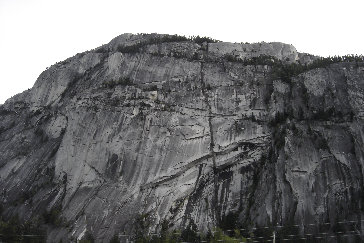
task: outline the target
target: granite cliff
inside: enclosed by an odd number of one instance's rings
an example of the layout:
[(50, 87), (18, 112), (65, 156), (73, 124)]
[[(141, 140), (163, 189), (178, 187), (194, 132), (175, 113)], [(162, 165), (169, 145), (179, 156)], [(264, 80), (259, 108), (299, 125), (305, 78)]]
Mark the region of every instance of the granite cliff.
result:
[(0, 107), (0, 201), (2, 218), (6, 220), (16, 217), (22, 222), (29, 222), (43, 226), (49, 242), (79, 240), (89, 232), (97, 242), (108, 242), (114, 234), (133, 234), (142, 228), (144, 234), (160, 231), (163, 224), (171, 230), (185, 228), (193, 223), (203, 233), (215, 227), (267, 227), (278, 225), (299, 235), (315, 232), (324, 225), (329, 225), (327, 232), (350, 230), (352, 225), (339, 225), (341, 221), (352, 221), (359, 233), (363, 233), (364, 207), (363, 169), (364, 161), (364, 64), (360, 62), (339, 62), (317, 68), (307, 68), (297, 75), (285, 76), (276, 75), (274, 68), (278, 61), (283, 67), (294, 64), (306, 66), (316, 61), (318, 57), (297, 52), (293, 46), (281, 43), (229, 43), (204, 40), (193, 41), (166, 35), (148, 34), (122, 34), (99, 48), (76, 55), (45, 70), (38, 78), (33, 88), (13, 97)]

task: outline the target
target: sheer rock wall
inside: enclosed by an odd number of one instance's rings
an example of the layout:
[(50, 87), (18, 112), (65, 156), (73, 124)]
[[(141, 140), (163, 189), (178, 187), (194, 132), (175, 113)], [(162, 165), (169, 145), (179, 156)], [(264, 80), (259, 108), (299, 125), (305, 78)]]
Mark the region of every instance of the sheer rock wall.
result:
[[(60, 209), (60, 225), (47, 224), (48, 240), (79, 239), (88, 231), (100, 242), (107, 242), (116, 233), (133, 233), (137, 217), (143, 216), (148, 223), (149, 232), (159, 231), (163, 220), (173, 229), (187, 226), (192, 220), (203, 232), (218, 225), (229, 215), (236, 215), (239, 224), (250, 226), (334, 223), (343, 220), (361, 220), (363, 215), (363, 143), (364, 67), (354, 63), (341, 63), (301, 73), (289, 83), (273, 79), (270, 73), (272, 67), (261, 65), (247, 65), (223, 59), (226, 54), (248, 58), (264, 54), (273, 56), (286, 62), (309, 61), (315, 57), (298, 53), (293, 46), (280, 43), (259, 43), (253, 44), (173, 42), (147, 45), (138, 53), (120, 53), (117, 46), (131, 46), (159, 35), (139, 35), (123, 34), (99, 49), (76, 55), (47, 69), (40, 75), (33, 88), (8, 100), (0, 109), (0, 199), (3, 217), (17, 216), (23, 220), (34, 220), (55, 208)], [(128, 77), (132, 83), (107, 87), (106, 82)]]

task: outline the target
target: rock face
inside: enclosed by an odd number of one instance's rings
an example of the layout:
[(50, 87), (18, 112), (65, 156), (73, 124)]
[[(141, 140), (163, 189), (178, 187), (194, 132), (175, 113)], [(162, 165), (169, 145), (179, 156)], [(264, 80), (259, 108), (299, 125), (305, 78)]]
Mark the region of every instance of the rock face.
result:
[[(288, 82), (273, 78), (270, 65), (246, 65), (224, 59), (227, 54), (241, 59), (268, 55), (287, 63), (297, 62), (308, 63), (318, 57), (298, 53), (293, 46), (279, 43), (236, 44), (220, 42), (199, 44), (192, 41), (147, 42), (164, 35), (138, 35), (124, 34), (98, 49), (77, 55), (54, 65), (40, 75), (33, 88), (8, 100), (0, 109), (0, 199), (3, 218), (18, 217), (23, 221), (41, 220), (42, 215), (57, 210), (57, 222), (44, 222), (50, 242), (66, 241), (80, 239), (89, 231), (98, 242), (107, 242), (115, 233), (133, 234), (141, 216), (147, 225), (146, 232), (159, 231), (163, 222), (167, 222), (170, 229), (182, 228), (193, 222), (202, 232), (221, 225), (228, 219), (244, 227), (278, 225), (288, 226), (299, 225), (297, 235), (312, 231), (308, 224), (323, 225), (330, 222), (332, 232), (340, 221), (356, 221), (358, 231), (363, 232), (362, 224), (364, 201), (363, 175), (364, 155), (364, 65), (360, 63), (339, 63), (301, 73)], [(121, 51), (124, 47), (140, 46), (138, 51)]]

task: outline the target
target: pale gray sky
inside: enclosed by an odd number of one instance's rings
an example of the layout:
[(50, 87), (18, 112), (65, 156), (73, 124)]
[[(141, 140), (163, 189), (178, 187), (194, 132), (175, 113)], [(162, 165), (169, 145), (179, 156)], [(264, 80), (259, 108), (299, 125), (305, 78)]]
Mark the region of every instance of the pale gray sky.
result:
[(323, 56), (353, 54), (364, 54), (363, 14), (364, 6), (363, 0), (227, 0), (220, 1), (206, 0), (134, 0), (130, 1), (114, 0), (0, 0), (0, 104), (12, 96), (32, 86), (41, 72), (47, 67), (76, 54), (96, 47), (108, 42), (121, 33), (160, 33), (207, 36), (224, 41), (239, 42), (279, 41), (292, 44), (300, 51)]

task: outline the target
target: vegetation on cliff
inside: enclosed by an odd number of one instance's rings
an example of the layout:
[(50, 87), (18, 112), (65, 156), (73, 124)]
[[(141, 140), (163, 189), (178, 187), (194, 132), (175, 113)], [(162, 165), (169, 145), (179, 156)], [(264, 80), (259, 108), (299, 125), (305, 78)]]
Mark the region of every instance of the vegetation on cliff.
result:
[(110, 89), (115, 87), (116, 86), (120, 85), (123, 86), (129, 85), (133, 82), (127, 77), (121, 77), (117, 80), (110, 80), (103, 82), (103, 86), (106, 88), (110, 88)]
[(208, 37), (193, 36), (189, 37), (188, 37), (177, 35), (165, 35), (163, 36), (159, 36), (150, 38), (145, 41), (140, 42), (135, 44), (126, 46), (124, 45), (119, 45), (117, 49), (117, 51), (124, 53), (137, 53), (141, 51), (143, 47), (147, 46), (148, 45), (158, 44), (172, 42), (184, 42), (189, 41), (194, 42), (198, 44), (201, 44), (205, 42), (210, 43), (215, 43), (219, 41)]
[(292, 77), (296, 76), (307, 71), (318, 68), (323, 68), (335, 63), (352, 62), (358, 63), (360, 62), (364, 62), (364, 55), (351, 55), (327, 57), (322, 57), (315, 60), (311, 63), (307, 64), (295, 63), (286, 63), (272, 56), (266, 55), (261, 55), (257, 57), (248, 58), (242, 59), (238, 57), (229, 54), (224, 56), (226, 60), (232, 62), (237, 62), (243, 64), (244, 66), (253, 65), (267, 65), (272, 67), (272, 75), (273, 79), (280, 79), (285, 82), (290, 82)]
[(46, 236), (43, 230), (39, 226), (39, 222), (33, 221), (35, 222), (30, 222), (24, 223), (20, 222), (17, 217), (14, 217), (9, 220), (3, 220), (3, 218), (0, 219), (0, 241), (9, 242), (17, 242), (38, 243), (45, 242)]

